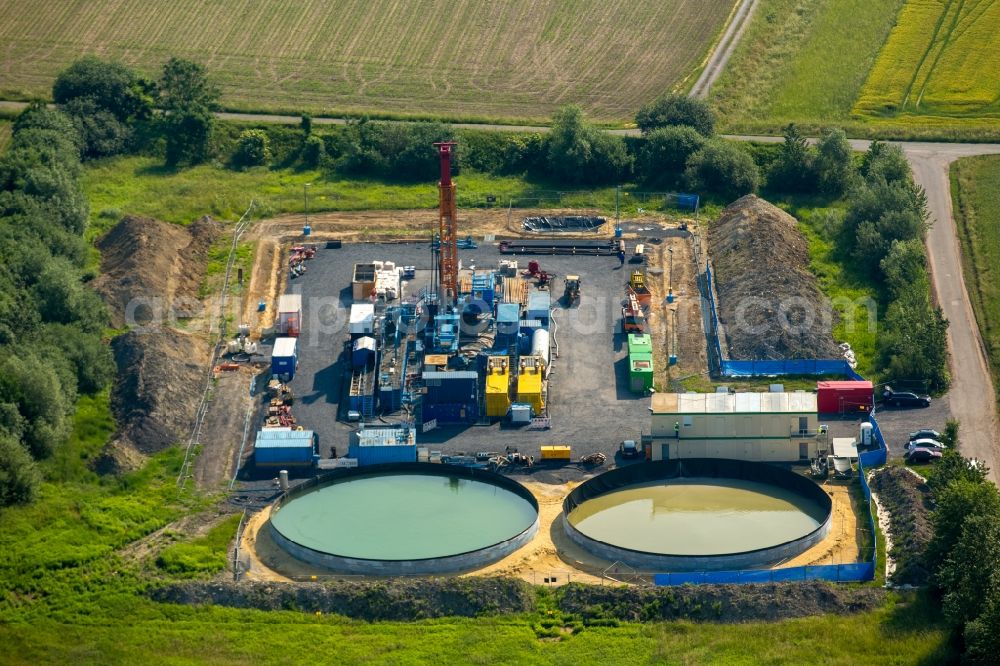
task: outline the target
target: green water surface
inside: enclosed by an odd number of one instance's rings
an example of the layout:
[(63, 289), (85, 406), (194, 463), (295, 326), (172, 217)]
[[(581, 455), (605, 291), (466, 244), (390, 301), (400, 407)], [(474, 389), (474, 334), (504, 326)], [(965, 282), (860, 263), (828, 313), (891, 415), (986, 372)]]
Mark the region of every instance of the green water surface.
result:
[(802, 537), (816, 529), (824, 518), (822, 507), (792, 492), (770, 485), (743, 480), (687, 478), (639, 485), (606, 494), (584, 502), (569, 514), (569, 521), (575, 528), (588, 537), (623, 548), (652, 553), (686, 555), (720, 555), (770, 547)]
[(528, 501), (509, 491), (488, 483), (461, 478), (416, 474), (395, 474), (355, 478), (322, 487), (289, 501), (271, 516), (272, 525), (285, 537), (299, 544), (321, 552), (347, 557), (387, 560), (403, 560), (442, 557), (477, 550), (510, 539), (528, 528), (536, 520), (537, 512)]

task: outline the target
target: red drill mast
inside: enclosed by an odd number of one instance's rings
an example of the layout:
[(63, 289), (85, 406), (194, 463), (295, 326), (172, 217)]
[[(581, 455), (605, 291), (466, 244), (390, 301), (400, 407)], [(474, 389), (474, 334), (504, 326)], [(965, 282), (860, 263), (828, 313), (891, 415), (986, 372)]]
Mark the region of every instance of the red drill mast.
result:
[(440, 161), (439, 204), (439, 234), (440, 244), (439, 267), (440, 301), (449, 305), (454, 304), (458, 294), (457, 218), (455, 195), (455, 186), (451, 179), (451, 157), (457, 142), (441, 142), (433, 144), (438, 149)]

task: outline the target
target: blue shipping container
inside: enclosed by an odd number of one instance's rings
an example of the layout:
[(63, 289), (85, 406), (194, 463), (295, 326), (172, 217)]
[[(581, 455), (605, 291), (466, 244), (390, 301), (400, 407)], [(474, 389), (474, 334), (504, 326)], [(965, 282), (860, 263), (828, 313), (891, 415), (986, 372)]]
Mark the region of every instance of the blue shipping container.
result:
[(349, 448), (349, 457), (357, 459), (359, 466), (387, 463), (406, 462), (416, 462), (416, 445), (394, 445), (372, 446), (363, 446), (353, 443)]
[(259, 466), (301, 466), (313, 464), (315, 456), (315, 439), (313, 431), (308, 430), (264, 429), (259, 431), (256, 439), (254, 455), (255, 463)]
[(277, 338), (273, 347), (271, 363), (271, 373), (274, 375), (286, 375), (291, 379), (294, 375), (297, 365), (297, 338)]
[(474, 402), (478, 394), (479, 373), (474, 371), (462, 371), (444, 372), (431, 371), (423, 373), (423, 378), (426, 389), (425, 402), (437, 404), (448, 403)]
[(440, 426), (454, 424), (466, 424), (478, 420), (478, 405), (474, 402), (470, 403), (422, 404), (422, 422), (426, 423), (433, 420)]

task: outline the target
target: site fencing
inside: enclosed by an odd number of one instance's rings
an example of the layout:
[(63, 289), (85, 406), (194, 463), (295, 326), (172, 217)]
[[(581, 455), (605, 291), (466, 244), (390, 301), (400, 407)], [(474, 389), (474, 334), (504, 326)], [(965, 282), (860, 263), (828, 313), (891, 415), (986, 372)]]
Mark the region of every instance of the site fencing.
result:
[(857, 380), (865, 379), (855, 371), (845, 359), (777, 359), (755, 360), (734, 360), (726, 358), (722, 349), (718, 313), (711, 267), (707, 261), (699, 278), (699, 286), (702, 292), (703, 303), (707, 305), (709, 311), (706, 320), (706, 334), (712, 368), (719, 376), (729, 378), (773, 377), (786, 376), (841, 376)]

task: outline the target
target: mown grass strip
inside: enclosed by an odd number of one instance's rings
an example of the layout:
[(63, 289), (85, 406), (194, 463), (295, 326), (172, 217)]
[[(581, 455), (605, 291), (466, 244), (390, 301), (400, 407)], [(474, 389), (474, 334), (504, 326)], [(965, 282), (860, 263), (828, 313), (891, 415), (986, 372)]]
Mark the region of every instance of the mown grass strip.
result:
[(956, 161), (951, 167), (951, 188), (954, 214), (960, 237), (965, 282), (986, 349), (999, 399), (1000, 395), (1000, 223), (1000, 156), (977, 156)]

